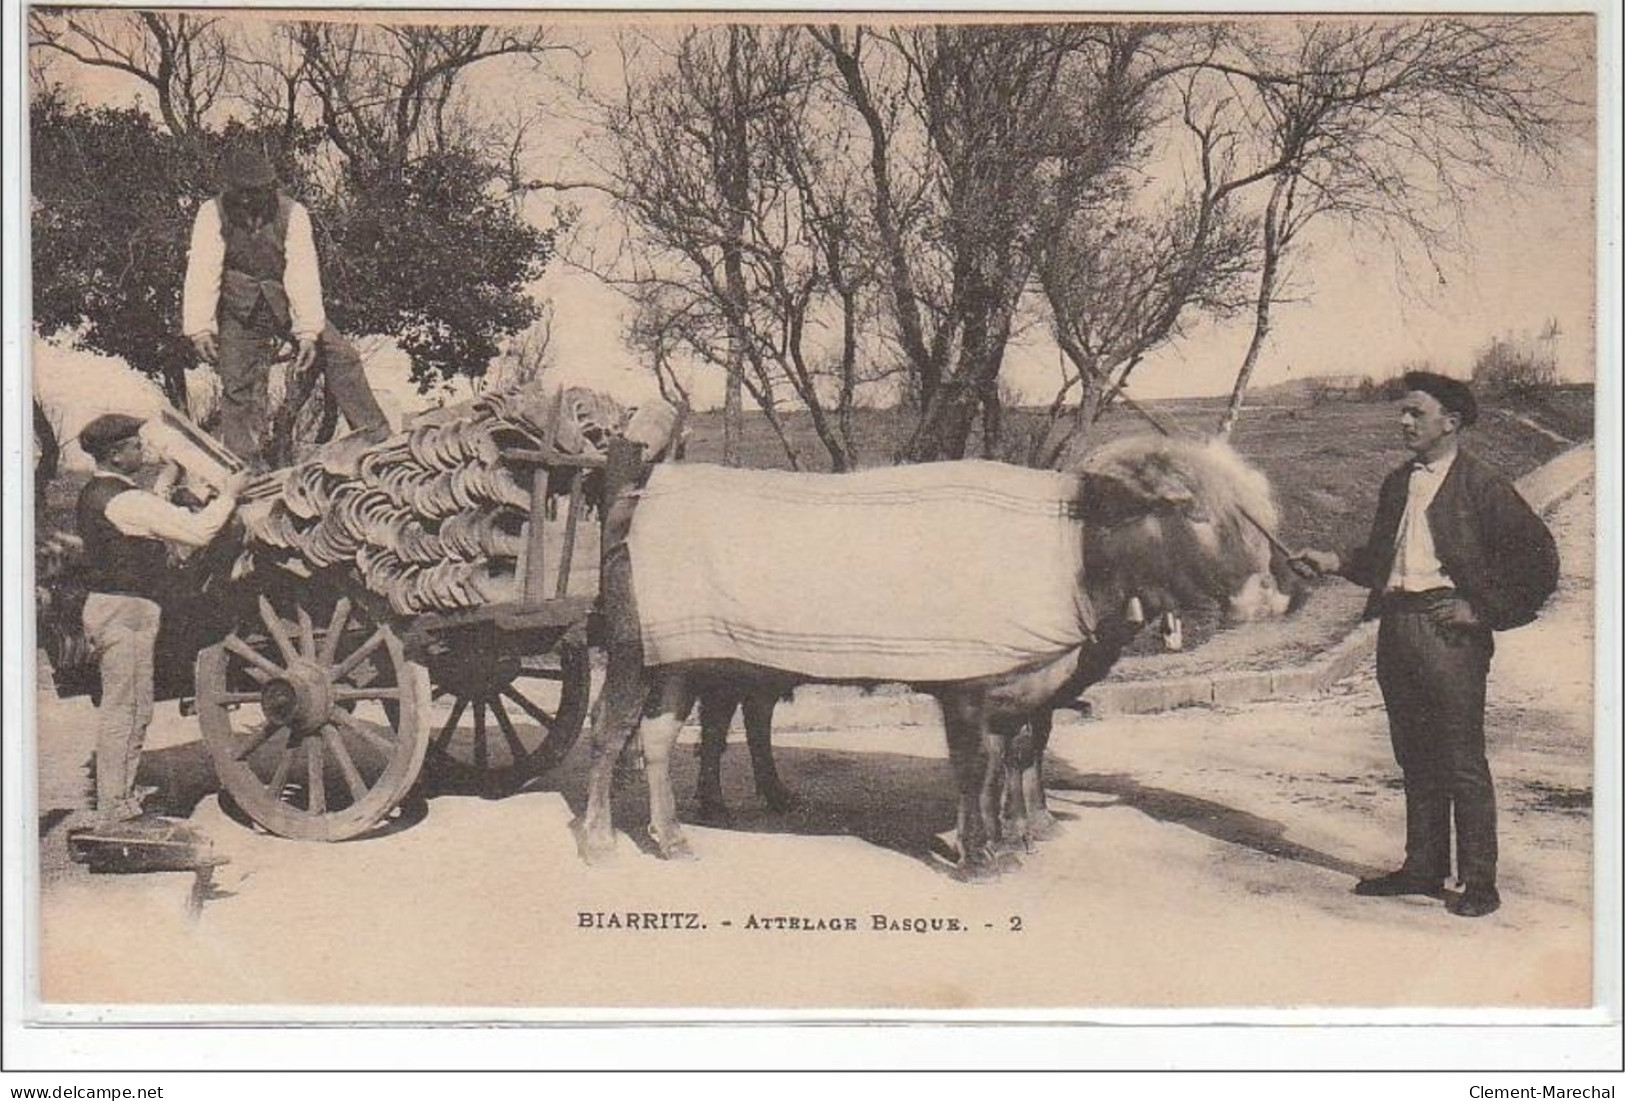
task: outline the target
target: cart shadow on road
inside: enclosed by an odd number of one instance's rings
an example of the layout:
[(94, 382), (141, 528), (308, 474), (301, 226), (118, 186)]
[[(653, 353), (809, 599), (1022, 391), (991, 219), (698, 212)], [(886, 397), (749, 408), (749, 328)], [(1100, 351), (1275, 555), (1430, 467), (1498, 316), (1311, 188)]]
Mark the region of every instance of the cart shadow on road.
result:
[[(207, 752), (201, 742), (191, 742), (164, 748), (145, 751), (141, 757), (135, 784), (156, 789), (145, 803), (146, 809), (156, 814), (179, 819), (189, 819), (202, 801), (219, 790), (219, 784)], [(39, 827), (39, 837), (48, 842), (63, 827), (79, 821), (91, 812), (95, 783), (94, 762), (88, 748), (78, 764), (62, 763), (56, 783), (42, 786)]]
[(209, 753), (201, 740), (143, 752), (136, 783), (158, 788), (146, 804), (150, 809), (168, 817), (190, 818), (204, 799), (219, 791), (220, 786)]
[[(221, 787), (208, 751), (202, 742), (191, 742), (143, 752), (135, 783), (157, 789), (143, 804), (148, 811), (171, 819), (190, 820), (207, 798), (219, 794), (221, 811), (248, 831), (261, 830)], [(356, 840), (378, 839), (415, 827), (430, 815), (424, 790), (414, 790), (375, 828)], [(94, 782), (93, 763), (87, 762), (85, 769), (85, 793), (78, 807), (48, 807), (40, 816), (40, 838), (50, 846), (55, 832), (90, 806)]]

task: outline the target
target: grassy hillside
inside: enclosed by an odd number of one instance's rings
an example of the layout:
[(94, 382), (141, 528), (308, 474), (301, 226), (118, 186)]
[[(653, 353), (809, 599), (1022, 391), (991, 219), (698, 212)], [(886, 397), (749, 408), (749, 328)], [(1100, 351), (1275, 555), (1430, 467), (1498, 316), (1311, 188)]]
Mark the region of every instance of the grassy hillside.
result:
[[(1394, 405), (1384, 402), (1334, 401), (1313, 405), (1301, 400), (1259, 405), (1244, 412), (1234, 432), (1233, 445), (1266, 473), (1275, 488), (1282, 513), (1282, 537), (1291, 546), (1337, 547), (1363, 537), (1383, 474), (1405, 459)], [(1592, 432), (1592, 391), (1588, 388), (1566, 388), (1535, 397), (1486, 404), (1479, 423), (1466, 433), (1465, 445), (1512, 477), (1522, 475)], [(863, 464), (885, 465), (905, 425), (896, 410), (861, 410), (856, 421)], [(1146, 402), (1159, 417), (1194, 433), (1209, 431), (1219, 420), (1223, 398)], [(787, 468), (784, 450), (760, 414), (747, 417), (743, 442), (744, 466)], [(707, 411), (692, 418), (687, 457), (694, 461), (719, 461), (722, 453), (721, 412)], [(787, 418), (788, 433), (807, 469), (827, 469), (827, 458), (805, 414)], [(1126, 408), (1113, 408), (1096, 427), (1100, 441), (1150, 430), (1143, 419)], [(1019, 409), (1010, 413), (1008, 432), (1014, 437), (1036, 430), (1041, 414)]]

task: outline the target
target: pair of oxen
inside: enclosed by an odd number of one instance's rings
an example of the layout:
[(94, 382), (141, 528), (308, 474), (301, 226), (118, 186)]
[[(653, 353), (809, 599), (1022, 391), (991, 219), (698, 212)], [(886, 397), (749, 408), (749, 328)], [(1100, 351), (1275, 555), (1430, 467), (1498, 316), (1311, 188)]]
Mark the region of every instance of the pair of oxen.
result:
[[(1282, 615), (1291, 605), (1292, 574), (1272, 551), (1277, 512), (1268, 480), (1224, 444), (1148, 435), (1125, 438), (1099, 449), (1065, 474), (1077, 487), (1070, 514), (1081, 527), (1082, 568), (1075, 572), (1078, 606), (1092, 613), (1081, 643), (1058, 654), (990, 675), (914, 683), (939, 702), (956, 786), (959, 873), (977, 879), (1000, 868), (1000, 849), (1025, 846), (1048, 830), (1041, 768), (1052, 712), (1104, 677), (1146, 623), (1164, 613), (1216, 604), (1232, 622)], [(759, 793), (775, 808), (787, 805), (791, 797), (773, 767), (768, 735), (774, 703), (797, 684), (820, 679), (787, 669), (722, 659), (652, 663), (633, 630), (620, 632), (610, 646), (608, 676), (595, 709), (588, 803), (575, 828), (583, 857), (593, 863), (614, 851), (610, 796), (617, 762), (632, 732), (637, 731), (647, 774), (651, 838), (663, 857), (692, 855), (679, 821), (668, 768), (673, 746), (697, 699), (702, 707), (699, 805), (703, 816), (722, 811), (719, 767), (731, 715), (742, 706)], [(607, 568), (631, 572), (623, 560)]]

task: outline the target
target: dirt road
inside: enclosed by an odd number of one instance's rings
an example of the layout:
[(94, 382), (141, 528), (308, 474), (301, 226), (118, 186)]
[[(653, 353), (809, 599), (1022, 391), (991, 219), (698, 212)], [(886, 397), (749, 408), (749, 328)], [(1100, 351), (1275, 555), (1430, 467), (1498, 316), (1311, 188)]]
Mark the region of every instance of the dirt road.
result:
[[(1565, 554), (1565, 584), (1538, 624), (1499, 637), (1489, 712), (1491, 760), (1500, 796), (1504, 909), (1476, 922), (1451, 917), (1437, 900), (1365, 900), (1349, 893), (1356, 877), (1393, 866), (1401, 853), (1402, 803), (1374, 681), (1362, 674), (1321, 699), (1059, 724), (1053, 741), (1048, 783), (1061, 831), (992, 884), (962, 884), (945, 873), (941, 852), (954, 815), (940, 732), (930, 726), (781, 734), (779, 769), (803, 800), (798, 811), (776, 817), (753, 800), (744, 751), (730, 753), (725, 779), (736, 819), (729, 829), (690, 828), (697, 861), (663, 864), (623, 836), (617, 861), (592, 869), (578, 861), (568, 823), (582, 804), (586, 755), (581, 748), (539, 790), (498, 801), (444, 795), (412, 807), (389, 835), (338, 845), (297, 844), (254, 833), (222, 814), (193, 724), (161, 707), (148, 764), (173, 804), (233, 856), (196, 918), (186, 916), (189, 875), (91, 876), (61, 860), (62, 818), (82, 797), (89, 705), (41, 698), (42, 864), (40, 965), (45, 999), (60, 1003), (205, 1003), (248, 1007), (324, 1004), (522, 1008), (617, 1006), (918, 1008), (1035, 1007), (1585, 1006), (1592, 1001), (1592, 493), (1575, 494), (1551, 517)], [(618, 824), (642, 821), (636, 781), (617, 806)], [(692, 791), (694, 759), (681, 753), (679, 791)]]

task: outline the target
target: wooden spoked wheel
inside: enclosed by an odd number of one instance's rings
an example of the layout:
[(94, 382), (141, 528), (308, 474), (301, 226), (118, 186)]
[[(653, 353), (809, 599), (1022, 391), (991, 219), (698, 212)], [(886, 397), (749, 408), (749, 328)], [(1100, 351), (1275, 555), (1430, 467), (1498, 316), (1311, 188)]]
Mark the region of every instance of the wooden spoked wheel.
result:
[(404, 798), (419, 774), (428, 744), (423, 719), (428, 685), (425, 669), (406, 660), (397, 633), (340, 598), (319, 629), (304, 606), (294, 608), (295, 620), (288, 623), (265, 597), (259, 598), (259, 624), (236, 631), (198, 655), (196, 674), (197, 709), (203, 736), (223, 787), (250, 818), (274, 834), (298, 839), (336, 841), (358, 836), (376, 827)]
[(576, 741), (584, 724), (590, 693), (590, 662), (584, 646), (562, 642), (553, 653), (524, 657), (502, 651), (497, 640), (465, 638), (447, 640), (426, 658), (432, 689), (426, 725), (431, 735), (427, 768), (446, 789), (472, 791), (493, 798), (511, 794), (558, 764)]

